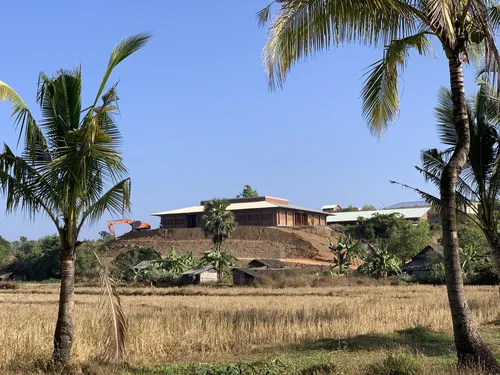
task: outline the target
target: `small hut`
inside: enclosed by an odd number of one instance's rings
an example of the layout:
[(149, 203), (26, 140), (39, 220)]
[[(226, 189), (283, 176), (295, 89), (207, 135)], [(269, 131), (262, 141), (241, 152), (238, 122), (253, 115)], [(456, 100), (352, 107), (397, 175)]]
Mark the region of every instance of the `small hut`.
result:
[(284, 263), (277, 259), (255, 259), (250, 262), (249, 261), (248, 267), (251, 268), (259, 268), (264, 267), (270, 269), (277, 269), (286, 268), (286, 266)]
[(246, 285), (251, 284), (260, 280), (261, 276), (258, 271), (266, 268), (233, 268), (232, 271), (233, 285)]
[(429, 245), (420, 252), (409, 262), (405, 264), (401, 267), (401, 271), (406, 274), (420, 278), (424, 278), (427, 277), (432, 269), (432, 260), (438, 257), (442, 259), (443, 257), (443, 252), (441, 248)]
[(197, 285), (215, 283), (219, 281), (218, 274), (214, 266), (210, 265), (194, 267), (185, 272), (181, 274), (181, 281), (183, 285), (193, 284)]
[(149, 260), (145, 260), (143, 261), (142, 261), (136, 265), (131, 268), (134, 270), (139, 270), (146, 269), (152, 267), (153, 263), (154, 262)]

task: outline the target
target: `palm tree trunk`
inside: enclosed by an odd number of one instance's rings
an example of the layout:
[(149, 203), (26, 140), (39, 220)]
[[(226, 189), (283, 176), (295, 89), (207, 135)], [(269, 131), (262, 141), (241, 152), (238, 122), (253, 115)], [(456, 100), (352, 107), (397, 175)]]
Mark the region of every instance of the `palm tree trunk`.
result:
[(75, 255), (74, 246), (65, 245), (61, 252), (61, 282), (58, 317), (54, 337), (54, 349), (52, 359), (58, 363), (64, 364), (69, 362), (73, 343), (74, 333), (73, 319), (74, 303), (75, 264)]
[(500, 239), (497, 235), (493, 235), (487, 237), (489, 251), (494, 260), (497, 273), (497, 274), (500, 279)]
[(458, 177), (465, 164), (470, 144), (470, 134), (464, 87), (462, 64), (456, 55), (449, 58), (449, 66), (454, 120), (457, 137), (457, 143), (453, 154), (443, 171), (440, 187), (442, 206), (442, 222), (444, 253), (444, 262), (446, 274), (446, 282), (448, 297), (452, 318), (455, 344), (459, 363), (463, 367), (484, 367), (496, 372), (500, 369), (490, 349), (479, 335), (475, 324), (471, 318), (471, 313), (465, 297), (459, 254), (459, 243), (457, 230), (455, 190)]

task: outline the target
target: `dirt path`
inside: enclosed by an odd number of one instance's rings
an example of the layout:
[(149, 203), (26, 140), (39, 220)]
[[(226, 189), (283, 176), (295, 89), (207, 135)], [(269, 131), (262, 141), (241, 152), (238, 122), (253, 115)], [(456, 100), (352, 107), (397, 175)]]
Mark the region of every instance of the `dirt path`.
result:
[[(308, 265), (327, 266), (332, 266), (331, 262), (315, 260), (313, 260), (305, 258), (283, 258), (279, 260), (285, 263), (289, 263), (300, 264)], [(242, 258), (238, 257), (237, 259), (240, 261), (248, 262), (256, 258)]]

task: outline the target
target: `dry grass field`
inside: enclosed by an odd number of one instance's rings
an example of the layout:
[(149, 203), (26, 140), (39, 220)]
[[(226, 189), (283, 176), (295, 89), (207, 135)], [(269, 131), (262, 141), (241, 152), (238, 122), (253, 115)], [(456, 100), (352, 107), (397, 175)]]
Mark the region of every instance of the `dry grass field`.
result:
[[(360, 286), (272, 289), (268, 288), (212, 288), (200, 287), (176, 288), (123, 288), (123, 299), (129, 322), (128, 361), (130, 368), (146, 371), (132, 373), (179, 374), (191, 372), (169, 368), (168, 363), (223, 363), (260, 360), (282, 357), (284, 362), (292, 363), (294, 358), (303, 356), (321, 361), (341, 361), (347, 374), (362, 373), (369, 362), (379, 360), (389, 351), (401, 348), (423, 358), (428, 358), (432, 366), (444, 366), (444, 374), (453, 362), (453, 345), (450, 337), (451, 325), (444, 287), (415, 285), (395, 286)], [(36, 364), (50, 357), (52, 338), (56, 317), (58, 293), (58, 285), (22, 284), (18, 290), (0, 290), (0, 374), (43, 372)], [(76, 299), (76, 339), (73, 354), (75, 363), (94, 363), (102, 351), (97, 311), (98, 289), (90, 287), (78, 287)], [(500, 316), (500, 301), (498, 287), (467, 287), (467, 294), (475, 317), (488, 341), (500, 355), (500, 327), (495, 324)]]

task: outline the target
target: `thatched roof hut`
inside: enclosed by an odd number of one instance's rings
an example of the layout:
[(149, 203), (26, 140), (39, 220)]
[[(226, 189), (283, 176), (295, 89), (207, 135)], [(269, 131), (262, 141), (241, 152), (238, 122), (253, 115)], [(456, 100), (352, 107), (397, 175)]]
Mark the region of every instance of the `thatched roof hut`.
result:
[(432, 259), (438, 257), (443, 258), (443, 252), (442, 248), (434, 246), (428, 245), (420, 252), (410, 261), (401, 267), (402, 272), (412, 276), (421, 277), (427, 277), (432, 269)]

